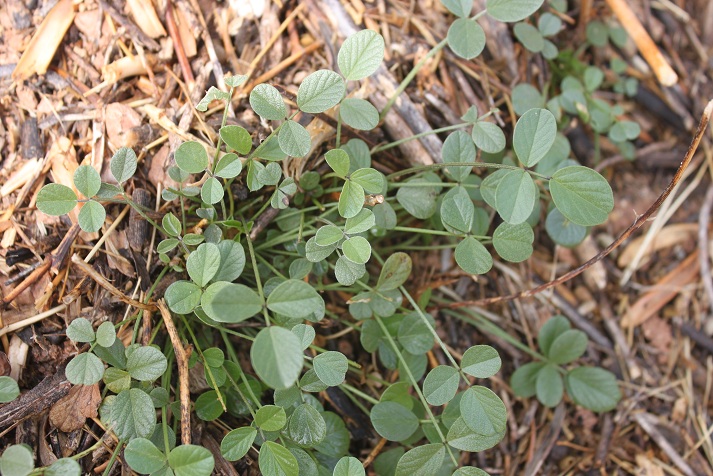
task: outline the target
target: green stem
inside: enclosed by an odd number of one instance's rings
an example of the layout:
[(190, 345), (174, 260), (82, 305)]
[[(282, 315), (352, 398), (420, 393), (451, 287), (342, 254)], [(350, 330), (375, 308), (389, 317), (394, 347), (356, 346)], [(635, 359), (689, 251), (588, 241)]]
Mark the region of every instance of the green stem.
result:
[(103, 473), (102, 472), (102, 476), (108, 476), (113, 466), (114, 461), (115, 461), (122, 446), (124, 445), (125, 439), (120, 439), (116, 446), (112, 452), (111, 456)]
[[(263, 303), (263, 313), (265, 320), (266, 326), (270, 326), (270, 320), (266, 305), (265, 304), (265, 298), (261, 280), (257, 264), (256, 256), (251, 239), (248, 232), (245, 235), (254, 272), (258, 293)], [(243, 220), (243, 225), (246, 230), (247, 228), (246, 224)]]
[[(452, 163), (438, 163), (427, 165), (419, 166), (401, 170), (390, 174), (386, 177), (389, 182), (396, 178), (410, 174), (430, 170), (461, 166), (513, 170), (523, 170), (538, 178), (545, 180), (550, 180), (550, 177), (530, 170), (515, 166), (494, 163), (476, 162), (456, 162)], [(443, 184), (435, 184), (439, 186)]]
[(379, 146), (374, 147), (371, 151), (372, 156), (373, 155), (379, 152), (395, 147), (412, 140), (415, 140), (428, 135), (440, 133), (463, 128), (467, 127), (471, 125), (470, 123), (462, 123), (460, 124), (453, 125), (427, 131), (393, 142)]
[[(214, 156), (212, 165), (210, 169), (211, 175), (214, 171), (218, 161), (218, 157), (220, 152), (220, 148), (223, 142), (222, 137), (219, 131), (216, 146), (216, 150)], [(226, 101), (221, 124), (221, 129), (226, 125), (229, 111), (229, 105)], [(234, 89), (231, 87), (229, 91), (230, 97), (232, 97)]]
[(375, 399), (375, 398), (365, 393), (346, 383), (341, 383), (340, 388), (344, 389), (374, 405), (378, 404), (379, 400)]

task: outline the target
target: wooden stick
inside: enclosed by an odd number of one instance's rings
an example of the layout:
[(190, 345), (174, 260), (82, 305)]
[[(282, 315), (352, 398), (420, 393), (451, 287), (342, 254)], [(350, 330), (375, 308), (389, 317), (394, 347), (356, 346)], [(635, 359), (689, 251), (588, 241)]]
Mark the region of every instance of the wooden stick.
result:
[(619, 20), (622, 26), (631, 37), (644, 58), (653, 70), (657, 78), (662, 85), (668, 87), (675, 85), (678, 81), (678, 77), (643, 26), (636, 15), (629, 6), (626, 0), (605, 0)]

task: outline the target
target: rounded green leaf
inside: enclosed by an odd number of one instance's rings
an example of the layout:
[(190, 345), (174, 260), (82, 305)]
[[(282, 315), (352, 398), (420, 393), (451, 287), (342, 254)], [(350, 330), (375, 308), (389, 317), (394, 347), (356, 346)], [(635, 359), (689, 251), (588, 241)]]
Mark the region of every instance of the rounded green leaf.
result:
[(350, 179), (355, 183), (359, 184), (366, 192), (375, 194), (383, 191), (385, 184), (385, 180), (384, 175), (372, 168), (361, 168), (351, 173)]
[(518, 40), (519, 40), (526, 49), (534, 53), (538, 53), (542, 51), (544, 47), (544, 38), (540, 31), (533, 25), (526, 23), (518, 23), (513, 27), (513, 32)]
[(555, 35), (559, 32), (562, 27), (562, 20), (557, 16), (551, 13), (544, 13), (539, 16), (538, 22), (538, 28), (541, 34), (546, 37)]
[(498, 254), (507, 261), (518, 263), (525, 260), (531, 256), (533, 251), (534, 233), (531, 226), (527, 222), (514, 225), (503, 221), (496, 229), (493, 234), (493, 245)]
[(178, 236), (182, 233), (182, 228), (180, 220), (176, 216), (171, 213), (167, 213), (162, 219), (162, 227), (166, 233), (170, 236)]
[(350, 168), (350, 158), (347, 152), (341, 149), (331, 149), (325, 155), (325, 160), (338, 177), (343, 178), (348, 175)]
[(614, 409), (621, 398), (621, 394), (619, 390), (615, 376), (610, 372), (600, 368), (588, 367), (579, 367), (567, 373), (565, 377), (565, 382), (568, 393), (577, 404), (596, 412), (605, 412)]
[(132, 177), (136, 171), (137, 167), (137, 157), (133, 149), (126, 147), (122, 147), (116, 151), (110, 162), (110, 171), (119, 184), (123, 183)]
[(0, 472), (2, 475), (15, 476), (27, 476), (34, 468), (34, 458), (31, 450), (26, 445), (13, 445), (6, 448), (0, 459)]
[(502, 439), (505, 433), (505, 428), (501, 433), (497, 433), (490, 435), (483, 435), (476, 432), (469, 428), (463, 417), (458, 417), (451, 426), (447, 434), (447, 441), (450, 446), (463, 451), (478, 452), (491, 448), (499, 443)]
[(334, 225), (325, 225), (317, 230), (315, 237), (315, 241), (317, 245), (322, 246), (328, 246), (338, 242), (339, 241), (344, 238), (344, 234), (340, 228)]
[(550, 346), (548, 350), (547, 356), (549, 360), (556, 364), (567, 364), (582, 356), (586, 350), (588, 341), (586, 334), (580, 330), (568, 329), (556, 337)]
[(267, 441), (261, 446), (258, 461), (260, 471), (263, 476), (298, 476), (299, 472), (298, 464), (294, 455), (285, 447), (277, 443), (271, 441)]
[(469, 428), (476, 433), (486, 436), (502, 434), (506, 429), (507, 411), (505, 406), (498, 396), (488, 388), (480, 386), (473, 386), (465, 391), (460, 402), (460, 408), (462, 417)]
[[(442, 158), (444, 163), (475, 163), (476, 155), (476, 149), (472, 139), (464, 131), (457, 131), (450, 134), (444, 142), (442, 150)], [(472, 172), (472, 166), (455, 166), (446, 168), (446, 172), (451, 176), (453, 180), (460, 182), (464, 181)]]
[(344, 228), (344, 232), (348, 234), (356, 234), (366, 232), (375, 226), (375, 218), (374, 214), (371, 210), (364, 208), (355, 216), (347, 219)]
[(608, 42), (608, 32), (609, 28), (602, 21), (594, 20), (587, 23), (586, 34), (587, 40), (595, 46), (602, 47), (606, 46)]
[(221, 201), (224, 195), (224, 191), (222, 185), (218, 179), (214, 177), (209, 177), (204, 183), (201, 187), (201, 199), (206, 203), (212, 205), (217, 203)]
[(341, 102), (339, 110), (340, 116), (343, 122), (354, 129), (361, 130), (370, 130), (375, 128), (379, 122), (379, 112), (369, 101), (358, 98), (346, 98)]
[(370, 414), (370, 418), (375, 430), (381, 436), (391, 441), (403, 441), (410, 437), (419, 427), (419, 421), (416, 415), (398, 403), (387, 401), (378, 403), (372, 407)]
[(96, 336), (97, 344), (103, 347), (111, 347), (116, 339), (116, 332), (113, 324), (108, 321), (104, 321), (98, 328), (96, 332)]
[(267, 299), (267, 307), (272, 311), (293, 318), (306, 318), (324, 306), (324, 301), (314, 288), (304, 281), (291, 279), (283, 282), (274, 289), (269, 295)]
[(297, 105), (301, 111), (313, 114), (321, 113), (329, 109), (339, 103), (342, 99), (346, 90), (344, 81), (340, 75), (333, 71), (327, 70), (319, 70), (306, 76), (298, 88), (297, 97)]
[(396, 252), (390, 256), (385, 262), (382, 268), (376, 287), (380, 291), (388, 291), (395, 290), (407, 280), (412, 270), (412, 260), (408, 254), (401, 252)]
[(316, 243), (315, 237), (311, 237), (307, 242), (305, 246), (305, 256), (310, 262), (315, 263), (319, 262), (325, 259), (333, 253), (337, 246), (335, 244), (327, 246), (321, 246)]
[(253, 367), (260, 378), (270, 387), (276, 389), (284, 389), (292, 386), (297, 380), (302, 369), (304, 357), (300, 341), (295, 335), (288, 330), (280, 327), (271, 326), (261, 330), (252, 345), (250, 354)]
[(423, 384), (423, 392), (427, 402), (432, 405), (437, 406), (443, 405), (451, 401), (457, 392), (460, 377), (457, 370), (451, 366), (439, 365), (431, 370), (427, 375)]
[(124, 450), (124, 458), (131, 468), (138, 473), (147, 474), (157, 471), (163, 467), (166, 463), (166, 457), (163, 452), (156, 447), (151, 441), (145, 438), (135, 438), (128, 443)]
[(556, 315), (543, 324), (538, 333), (538, 344), (542, 352), (545, 356), (549, 355), (552, 344), (557, 338), (565, 332), (571, 329), (571, 325), (568, 319), (561, 315)]
[(309, 152), (311, 145), (311, 138), (309, 132), (301, 125), (295, 121), (289, 120), (282, 125), (278, 133), (278, 138), (279, 146), (285, 154), (295, 157), (303, 157)]
[(384, 40), (381, 35), (371, 30), (366, 29), (358, 32), (348, 37), (342, 45), (339, 51), (337, 60), (339, 68), (342, 73), (347, 80), (360, 80), (374, 73), (382, 62), (384, 55)]
[(538, 193), (537, 187), (529, 173), (521, 169), (517, 170), (513, 170), (503, 176), (498, 185), (496, 191), (496, 208), (499, 214), (504, 220), (512, 225), (523, 223), (528, 219), (534, 208)]
[(198, 285), (187, 281), (180, 280), (171, 284), (166, 290), (164, 295), (170, 309), (178, 314), (188, 314), (200, 303), (202, 291)]
[(492, 257), (485, 247), (475, 238), (468, 236), (461, 241), (457, 246), (455, 252), (455, 259), (457, 264), (466, 272), (472, 274), (485, 274), (491, 269), (493, 264)]
[(504, 150), (506, 143), (506, 139), (502, 129), (492, 122), (480, 121), (473, 124), (472, 134), (472, 138), (476, 146), (483, 151), (489, 153), (494, 154)]
[(78, 462), (71, 458), (60, 458), (50, 465), (44, 472), (44, 476), (81, 476), (82, 472), (81, 468)]
[(483, 51), (486, 41), (485, 33), (481, 26), (474, 20), (467, 18), (457, 18), (451, 25), (448, 31), (447, 36), (448, 45), (457, 55), (466, 59), (471, 59), (477, 57)]
[(0, 376), (0, 403), (6, 403), (12, 401), (19, 396), (20, 392), (19, 387), (16, 381), (12, 377), (8, 376)]
[(88, 232), (95, 232), (101, 229), (106, 217), (106, 213), (104, 207), (96, 201), (91, 200), (84, 203), (78, 214), (78, 222), (82, 230)]
[(469, 17), (473, 7), (473, 0), (441, 0), (441, 2), (450, 12), (459, 17)]
[(174, 156), (177, 166), (184, 171), (188, 173), (199, 173), (204, 171), (208, 165), (208, 155), (203, 145), (196, 141), (188, 141), (180, 145), (176, 150)]
[(287, 416), (283, 407), (272, 405), (266, 405), (257, 410), (255, 417), (255, 424), (264, 431), (279, 431), (287, 424)]
[(142, 390), (137, 388), (130, 389), (121, 391), (115, 398), (111, 406), (111, 419), (114, 424), (114, 432), (121, 438), (149, 437), (154, 430), (156, 422), (156, 413), (150, 396)]
[(511, 378), (511, 386), (514, 392), (518, 397), (527, 398), (534, 396), (536, 393), (536, 386), (537, 376), (540, 370), (544, 367), (545, 363), (541, 362), (530, 362), (516, 369)]
[(213, 277), (211, 281), (216, 282), (221, 281), (232, 282), (240, 276), (244, 268), (246, 260), (245, 256), (245, 252), (241, 244), (232, 240), (222, 240), (217, 244), (220, 254), (220, 267), (218, 271)]
[(66, 334), (69, 339), (75, 342), (87, 343), (95, 341), (95, 333), (91, 323), (86, 318), (80, 317), (72, 321), (67, 328)]
[(460, 186), (452, 189), (445, 195), (441, 203), (440, 215), (442, 223), (447, 230), (453, 233), (463, 235), (470, 232), (473, 224), (474, 219), (475, 207), (466, 189)]
[(243, 427), (230, 431), (223, 439), (220, 448), (222, 456), (229, 461), (238, 461), (246, 455), (253, 443), (257, 434), (257, 429), (250, 427)]
[(356, 216), (363, 207), (365, 195), (363, 187), (357, 183), (351, 180), (346, 180), (339, 198), (338, 209), (340, 215), (345, 218), (350, 218)]
[(168, 462), (170, 467), (176, 476), (211, 476), (215, 465), (213, 456), (208, 449), (200, 446), (192, 445), (182, 445), (173, 449), (168, 456)]
[(540, 8), (545, 0), (488, 0), (486, 4), (487, 11), (489, 15), (498, 20), (504, 22), (516, 22), (524, 19), (531, 15)]
[(250, 94), (249, 101), (252, 108), (261, 118), (268, 120), (281, 120), (285, 118), (287, 114), (287, 110), (280, 92), (274, 86), (263, 83), (255, 86)]
[(291, 328), (291, 332), (297, 336), (300, 340), (302, 349), (305, 350), (309, 347), (314, 339), (315, 335), (315, 331), (313, 327), (305, 324), (298, 324)]
[(241, 155), (245, 155), (249, 153), (252, 147), (252, 139), (250, 133), (242, 127), (237, 125), (227, 125), (220, 128), (220, 136), (229, 149), (236, 151)]
[(367, 240), (360, 236), (354, 236), (349, 238), (342, 243), (342, 250), (348, 259), (358, 264), (363, 264), (367, 263), (371, 255), (371, 246)]
[(443, 463), (446, 454), (445, 445), (438, 443), (419, 446), (410, 450), (403, 455), (399, 460), (396, 467), (395, 476), (429, 476), (437, 474)]
[(95, 196), (98, 192), (101, 186), (101, 179), (98, 172), (93, 167), (86, 165), (82, 165), (77, 168), (73, 176), (73, 182), (78, 191), (88, 198)]
[(548, 214), (545, 224), (546, 231), (556, 244), (562, 246), (571, 248), (576, 246), (583, 241), (587, 234), (587, 228), (572, 222), (566, 218), (557, 208), (553, 208)]
[(563, 383), (562, 378), (556, 366), (550, 365), (546, 365), (537, 373), (536, 382), (536, 394), (539, 401), (544, 405), (548, 407), (554, 407), (562, 400), (563, 392)]
[(471, 466), (465, 467), (466, 466), (459, 468), (454, 472), (452, 476), (489, 476), (489, 474), (481, 469), (474, 467), (469, 467)]
[(220, 268), (220, 261), (221, 255), (218, 246), (212, 243), (202, 243), (197, 249), (190, 253), (186, 262), (187, 272), (194, 283), (201, 287), (205, 286), (214, 276)]
[(132, 378), (141, 381), (153, 381), (157, 379), (166, 371), (167, 365), (167, 360), (164, 354), (160, 350), (155, 347), (149, 346), (143, 346), (135, 349), (128, 355), (127, 360), (126, 368)]
[(73, 210), (77, 203), (77, 197), (74, 191), (69, 187), (59, 184), (52, 183), (44, 186), (38, 194), (36, 202), (37, 208), (48, 215), (54, 216), (58, 216), (66, 214)]
[(527, 167), (531, 167), (535, 165), (545, 156), (552, 146), (555, 140), (557, 133), (557, 126), (555, 117), (548, 109), (530, 109), (518, 120), (513, 133), (513, 147), (520, 161)]
[(353, 457), (347, 456), (343, 456), (337, 463), (334, 468), (332, 475), (335, 476), (365, 476), (366, 474), (363, 466), (361, 462), (357, 459)]
[(327, 436), (327, 430), (325, 421), (321, 414), (312, 405), (304, 403), (298, 406), (291, 415), (288, 428), (288, 436), (298, 445), (311, 447), (320, 443)]
[(92, 385), (100, 381), (104, 372), (104, 365), (98, 357), (92, 353), (88, 352), (75, 356), (67, 365), (65, 369), (65, 374), (69, 382), (75, 385)]
[(501, 366), (501, 360), (499, 354), (493, 347), (486, 345), (477, 345), (469, 348), (463, 355), (461, 362), (461, 367), (464, 372), (477, 378), (490, 378), (498, 372)]
[(562, 214), (569, 220), (581, 226), (593, 226), (605, 222), (614, 205), (612, 190), (605, 178), (593, 170), (582, 166), (570, 166), (558, 170), (554, 173), (549, 184), (553, 201)]
[(364, 264), (354, 262), (345, 256), (340, 256), (335, 264), (335, 276), (340, 284), (347, 286), (351, 286), (366, 273), (366, 268)]
[(242, 284), (237, 284), (220, 281), (212, 284), (207, 288), (201, 297), (201, 306), (204, 312), (212, 319), (219, 322), (232, 323), (237, 323), (249, 319), (262, 310), (263, 303), (259, 295), (252, 289)]
[(328, 351), (316, 356), (313, 360), (313, 367), (320, 380), (329, 386), (337, 386), (344, 382), (346, 373), (348, 369), (348, 360), (342, 353), (334, 351)]
[(398, 339), (402, 346), (410, 353), (415, 355), (424, 354), (432, 348), (434, 343), (433, 328), (420, 316), (419, 312), (415, 311), (408, 314), (401, 322), (398, 329)]
[(540, 108), (544, 106), (544, 99), (540, 91), (529, 83), (520, 83), (512, 89), (512, 101), (516, 114), (521, 116), (531, 109), (536, 108)]
[(239, 175), (242, 170), (242, 163), (238, 155), (232, 153), (224, 155), (218, 162), (214, 170), (215, 175), (222, 178), (230, 179)]

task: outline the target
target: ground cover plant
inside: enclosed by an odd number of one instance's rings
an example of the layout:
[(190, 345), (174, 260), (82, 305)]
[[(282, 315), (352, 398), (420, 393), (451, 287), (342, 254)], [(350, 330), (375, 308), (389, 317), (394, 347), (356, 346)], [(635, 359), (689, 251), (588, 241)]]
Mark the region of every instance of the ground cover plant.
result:
[[(120, 463), (138, 474), (194, 476), (214, 474), (220, 465), (253, 460), (262, 475), (487, 475), (479, 455), (501, 443), (511, 425), (504, 394), (493, 390), (493, 381), (507, 381), (516, 397), (534, 400), (548, 408), (578, 408), (599, 414), (615, 410), (623, 395), (613, 372), (580, 359), (591, 346), (588, 336), (562, 315), (549, 316), (530, 346), (505, 331), (478, 309), (456, 306), (454, 296), (440, 287), (414, 287), (417, 253), (442, 250), (471, 281), (532, 259), (536, 235), (546, 233), (555, 245), (572, 248), (584, 242), (592, 228), (606, 223), (615, 205), (611, 184), (598, 172), (572, 158), (565, 130), (575, 117), (593, 131), (598, 163), (600, 135), (629, 157), (633, 157), (640, 126), (622, 117), (623, 109), (598, 97), (605, 73), (555, 44), (568, 5), (540, 0), (488, 0), (481, 9), (470, 0), (441, 0), (452, 20), (442, 41), (435, 43), (379, 108), (361, 95), (361, 88), (383, 73), (385, 38), (374, 30), (362, 29), (335, 46), (334, 68), (306, 72), (293, 96), (273, 80), (249, 85), (250, 75), (226, 74), (188, 111), (203, 124), (203, 132), (177, 144), (168, 173), (173, 185), (160, 190), (161, 213), (139, 200), (136, 191), (143, 153), (131, 147), (116, 147), (104, 174), (88, 163), (75, 168), (70, 183), (46, 183), (36, 195), (36, 208), (49, 216), (75, 215), (78, 231), (107, 234), (107, 220), (128, 205), (134, 220), (148, 224), (157, 244), (146, 257), (150, 274), (143, 299), (137, 300), (108, 283), (102, 287), (121, 297), (127, 311), (115, 321), (73, 317), (66, 327), (66, 336), (78, 350), (63, 371), (74, 388), (102, 388), (96, 423), (115, 439), (102, 472), (109, 475)], [(364, 134), (379, 130), (401, 94), (432, 59), (446, 51), (465, 61), (482, 54), (488, 38), (481, 24), (486, 19), (508, 25), (527, 51), (551, 63), (554, 81), (542, 90), (525, 81), (512, 87), (512, 123), (506, 123), (507, 112), (495, 106), (483, 111), (473, 104), (459, 120), (429, 132), (374, 144)], [(10, 445), (0, 457), (2, 475), (82, 474), (81, 459), (103, 447), (101, 438), (87, 449), (38, 467), (28, 445)], [(384, 168), (387, 155), (401, 145), (432, 134), (443, 138), (441, 155), (428, 164)], [(444, 317), (464, 322), (485, 336), (484, 342), (455, 350), (441, 325)], [(584, 48), (624, 42), (620, 29), (591, 23)], [(513, 347), (531, 358), (508, 375), (501, 374), (503, 359), (497, 345)], [(250, 130), (232, 120), (235, 105), (259, 117), (262, 131)], [(15, 379), (0, 376), (0, 399), (10, 403), (21, 393)], [(315, 147), (309, 121), (332, 125), (335, 132)], [(353, 335), (367, 357), (357, 359), (339, 339)], [(211, 449), (193, 438), (208, 426), (219, 438)], [(607, 85), (632, 94), (638, 85), (618, 76)], [(360, 440), (379, 440), (377, 450), (364, 455)], [(76, 251), (71, 260), (79, 269), (87, 269), (85, 253)]]

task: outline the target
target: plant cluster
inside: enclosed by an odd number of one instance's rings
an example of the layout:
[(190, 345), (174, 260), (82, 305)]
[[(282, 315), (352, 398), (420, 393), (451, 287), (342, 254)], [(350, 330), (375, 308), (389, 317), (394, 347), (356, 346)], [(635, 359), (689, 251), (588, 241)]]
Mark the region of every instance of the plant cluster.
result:
[[(457, 360), (436, 331), (436, 321), (426, 310), (434, 295), (411, 296), (405, 285), (412, 271), (412, 260), (405, 251), (432, 248), (453, 249), (456, 263), (466, 274), (485, 274), (494, 266), (490, 246), (504, 261), (521, 262), (533, 253), (534, 230), (543, 209), (547, 210), (546, 228), (558, 243), (578, 243), (590, 227), (603, 223), (613, 206), (612, 191), (604, 177), (570, 159), (562, 144), (560, 116), (541, 106), (526, 109), (514, 126), (510, 150), (504, 130), (489, 119), (497, 110), (480, 113), (472, 106), (459, 123), (434, 132), (447, 133), (439, 164), (400, 170), (387, 176), (371, 167), (372, 156), (398, 143), (371, 148), (359, 138), (342, 143), (341, 129), (373, 130), (418, 69), (406, 79), (384, 110), (351, 95), (351, 86), (375, 72), (383, 60), (384, 42), (378, 33), (366, 30), (346, 38), (338, 53), (339, 72), (320, 70), (308, 75), (298, 87), (295, 110), (290, 109), (278, 89), (268, 84), (257, 84), (248, 95), (252, 111), (273, 126), (270, 135), (254, 148), (252, 133), (237, 125), (227, 125), (227, 106), (214, 145), (196, 141), (183, 142), (175, 151), (176, 166), (167, 171), (178, 186), (164, 190), (162, 197), (176, 206), (157, 223), (129, 196), (126, 188), (138, 165), (132, 149), (118, 149), (109, 165), (116, 184), (103, 183), (92, 166), (80, 166), (73, 177), (76, 191), (62, 184), (47, 184), (36, 197), (39, 210), (52, 215), (67, 214), (81, 203), (78, 220), (83, 231), (100, 231), (106, 216), (103, 203), (128, 203), (164, 236), (157, 247), (161, 270), (150, 294), (169, 271), (176, 278), (163, 294), (182, 337), (194, 347), (188, 366), (201, 366), (207, 387), (193, 401), (195, 416), (204, 421), (221, 420), (225, 433), (220, 446), (222, 458), (236, 462), (252, 451), (264, 476), (308, 474), (355, 476), (366, 474), (361, 462), (349, 454), (350, 432), (341, 416), (325, 408), (315, 395), (337, 386), (369, 419), (375, 433), (396, 444), (373, 461), (377, 473), (403, 475), (486, 475), (482, 469), (458, 466), (459, 452), (480, 452), (497, 444), (505, 436), (507, 411), (499, 396), (483, 384), (500, 370), (501, 360), (494, 347), (473, 345)], [(145, 314), (140, 310), (118, 325), (135, 324), (129, 346), (116, 336), (115, 325), (105, 321), (96, 329), (84, 318), (74, 319), (67, 329), (67, 337), (90, 348), (69, 362), (65, 376), (75, 385), (105, 384), (100, 420), (120, 438), (125, 462), (140, 474), (193, 476), (210, 475), (215, 463), (209, 450), (195, 445), (176, 445), (179, 397), (173, 398), (176, 356), (171, 343), (143, 345), (136, 342)], [(520, 396), (536, 396), (549, 407), (561, 401), (564, 374), (568, 393), (575, 402), (599, 412), (613, 408), (620, 397), (613, 376), (600, 369), (559, 367), (578, 359), (586, 349), (586, 337), (556, 317), (540, 333), (541, 362), (527, 364), (513, 375), (513, 387)], [(486, 13), (503, 22), (520, 22), (540, 8), (543, 0), (488, 0), (486, 10), (471, 16), (472, 0), (442, 0), (457, 18), (430, 56), (447, 45), (465, 59), (481, 53), (486, 39), (477, 19)], [(399, 373), (396, 381), (364, 374), (382, 392), (378, 396), (350, 384), (349, 374), (360, 374), (360, 365), (340, 352), (317, 347), (315, 325), (327, 318), (357, 332), (364, 351), (375, 354), (384, 369)], [(299, 115), (335, 112), (337, 121), (336, 144), (308, 167), (305, 159), (313, 150), (309, 132), (298, 122)], [(228, 103), (247, 77), (225, 77), (229, 92), (211, 88), (196, 108), (205, 112), (214, 101)], [(6, 473), (4, 464), (25, 464), (25, 447), (10, 447), (0, 460), (3, 474), (30, 474), (32, 464)], [(254, 243), (249, 234), (268, 207), (283, 211)], [(437, 344), (448, 362), (428, 370), (427, 354)], [(253, 195), (238, 202), (229, 190), (235, 179), (245, 184)], [(349, 315), (340, 315), (326, 303), (347, 304)], [(383, 240), (398, 234), (403, 238), (396, 250)], [(599, 398), (585, 393), (598, 386)]]

